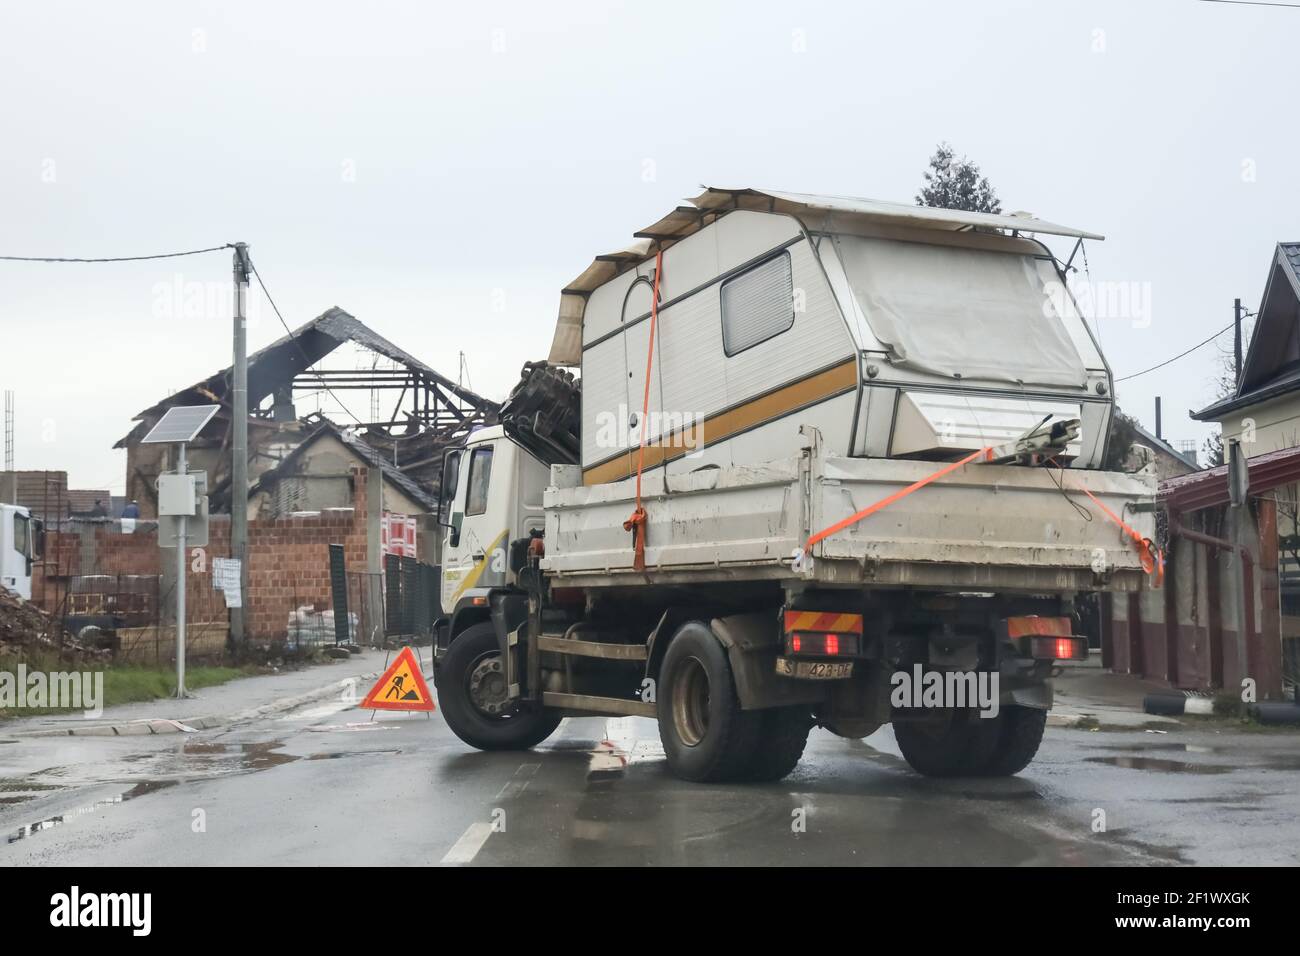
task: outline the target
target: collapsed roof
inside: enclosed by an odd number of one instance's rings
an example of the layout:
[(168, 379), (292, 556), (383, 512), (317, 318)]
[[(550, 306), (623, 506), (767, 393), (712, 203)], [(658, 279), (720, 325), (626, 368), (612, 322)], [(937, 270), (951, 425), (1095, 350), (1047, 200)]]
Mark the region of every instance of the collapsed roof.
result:
[[(278, 389), (291, 386), (296, 378), (344, 343), (353, 342), (403, 365), (418, 382), (461, 412), (471, 411), (494, 415), (499, 405), (452, 381), (383, 337), (342, 309), (334, 307), (248, 357), (248, 406), (251, 414)], [(231, 367), (227, 367), (205, 379), (175, 393), (136, 415), (134, 419), (138, 424), (115, 444), (114, 448), (124, 448), (138, 441), (170, 407), (217, 402), (223, 409), (205, 430), (205, 434), (215, 434), (229, 427)], [(327, 381), (323, 376), (310, 376)]]
[(807, 229), (826, 228), (836, 222), (870, 223), (949, 231), (980, 229), (1065, 236), (1080, 239), (1104, 240), (1104, 236), (1045, 221), (1024, 213), (1003, 215), (937, 208), (850, 197), (826, 196), (748, 188), (705, 187), (705, 191), (691, 201), (691, 205), (678, 207), (652, 225), (633, 234), (638, 241), (621, 250), (597, 256), (590, 266), (564, 288), (549, 361), (560, 366), (581, 364), (581, 330), (587, 297), (599, 286), (652, 257), (656, 249), (666, 249), (734, 210), (782, 213), (797, 217)]
[[(391, 470), (398, 471), (428, 494), (439, 484), (443, 448), (462, 439), (478, 426), (496, 423), (500, 405), (449, 379), (393, 343), (336, 306), (248, 357), (249, 451), (254, 458), (272, 444), (280, 447), (267, 457), (275, 459), (315, 433), (324, 421), (351, 443), (348, 431), (361, 433), (364, 456), (380, 454)], [(216, 403), (221, 408), (191, 444), (191, 448), (228, 448), (232, 438), (232, 370), (229, 366), (136, 414), (136, 426), (113, 447), (134, 448), (166, 411), (173, 407)], [(381, 390), (397, 393), (396, 406), (377, 421), (359, 421), (339, 426), (318, 413), (297, 417), (293, 409), (293, 390), (366, 391), (373, 397)], [(350, 341), (395, 362), (396, 368), (317, 369), (313, 367), (337, 348)], [(230, 499), (229, 454), (224, 454), (209, 483), (212, 510), (215, 514), (229, 509)], [(128, 460), (128, 488), (133, 481)], [(271, 407), (261, 407), (273, 395)]]

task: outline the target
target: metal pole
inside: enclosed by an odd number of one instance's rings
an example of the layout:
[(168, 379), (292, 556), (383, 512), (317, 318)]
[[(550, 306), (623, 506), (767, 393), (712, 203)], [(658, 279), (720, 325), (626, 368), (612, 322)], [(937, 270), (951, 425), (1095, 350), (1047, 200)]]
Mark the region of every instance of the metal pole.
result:
[(230, 609), (229, 649), (236, 654), (243, 648), (246, 635), (244, 607), (247, 597), (247, 581), (248, 440), (246, 306), (250, 266), (247, 243), (235, 243), (234, 262), (234, 314), (232, 382), (231, 555), (238, 563), (240, 581), (241, 607)]
[[(176, 574), (176, 638), (177, 698), (186, 698), (185, 681), (186, 605), (186, 561), (187, 515), (178, 515), (176, 550), (177, 557)], [(183, 442), (178, 444), (177, 474), (183, 476), (187, 474), (186, 453), (186, 446)]]
[(1234, 384), (1240, 386), (1243, 360), (1242, 325), (1242, 314), (1241, 299), (1237, 297), (1234, 301)]

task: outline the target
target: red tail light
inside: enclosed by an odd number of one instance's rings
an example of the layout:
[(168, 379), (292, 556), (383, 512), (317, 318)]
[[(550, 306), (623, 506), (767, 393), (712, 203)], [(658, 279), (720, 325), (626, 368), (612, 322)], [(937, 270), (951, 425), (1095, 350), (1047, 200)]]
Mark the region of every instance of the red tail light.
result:
[(814, 656), (856, 656), (859, 652), (861, 640), (858, 634), (842, 634), (823, 632), (803, 632), (787, 635), (786, 640), (787, 653)]
[(1086, 660), (1088, 656), (1088, 649), (1086, 637), (1046, 637), (1040, 636), (1027, 639), (1028, 647), (1028, 656), (1035, 659), (1048, 660)]

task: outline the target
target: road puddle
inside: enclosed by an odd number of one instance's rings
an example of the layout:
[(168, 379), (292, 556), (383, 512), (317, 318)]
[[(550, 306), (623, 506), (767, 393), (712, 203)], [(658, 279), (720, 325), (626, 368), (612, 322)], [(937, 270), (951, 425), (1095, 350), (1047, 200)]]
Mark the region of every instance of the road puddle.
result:
[(1218, 765), (1193, 763), (1162, 758), (1131, 756), (1116, 756), (1112, 757), (1086, 757), (1087, 762), (1104, 764), (1129, 769), (1147, 770), (1162, 773), (1182, 773), (1203, 775), (1228, 773), (1234, 768)]
[(87, 815), (105, 807), (117, 805), (128, 801), (175, 785), (179, 781), (171, 780), (149, 780), (139, 782), (127, 790), (112, 797), (106, 798), (61, 814), (51, 816), (20, 828), (8, 837), (7, 842), (12, 844), (28, 838), (37, 833), (48, 830), (81, 816)]
[[(279, 739), (264, 742), (233, 744), (218, 742), (187, 740), (175, 747), (153, 753), (135, 754), (120, 758), (123, 762), (142, 766), (142, 772), (148, 775), (117, 795), (21, 827), (7, 839), (9, 843), (17, 842), (76, 818), (108, 806), (114, 806), (185, 781), (235, 774), (258, 772), (303, 760), (314, 761), (366, 756), (390, 756), (402, 753), (401, 749), (340, 750), (301, 755), (282, 752), (285, 741)], [(85, 780), (78, 784), (47, 785), (32, 778), (39, 776), (62, 776), (67, 768), (55, 767), (24, 778), (0, 778), (0, 807), (28, 802), (51, 791), (67, 790), (74, 786), (96, 786), (120, 781), (107, 780), (101, 781)]]
[(1207, 754), (1220, 752), (1222, 748), (1198, 744), (1175, 742), (1148, 744), (1105, 744), (1102, 749), (1131, 752), (1162, 751), (1170, 751)]

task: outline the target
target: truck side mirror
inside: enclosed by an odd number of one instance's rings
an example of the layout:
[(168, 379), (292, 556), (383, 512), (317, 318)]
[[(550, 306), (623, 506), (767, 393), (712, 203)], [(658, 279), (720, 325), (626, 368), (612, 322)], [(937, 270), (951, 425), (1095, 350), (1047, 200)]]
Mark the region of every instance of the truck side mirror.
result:
[[(457, 516), (453, 515), (450, 522), (447, 517), (451, 511), (458, 490), (459, 468), (462, 454), (460, 449), (447, 451), (444, 458), (439, 489), (438, 510), (438, 524), (444, 527), (453, 528), (453, 522)], [(451, 543), (456, 544), (459, 532), (459, 522), (454, 523), (455, 537)]]

